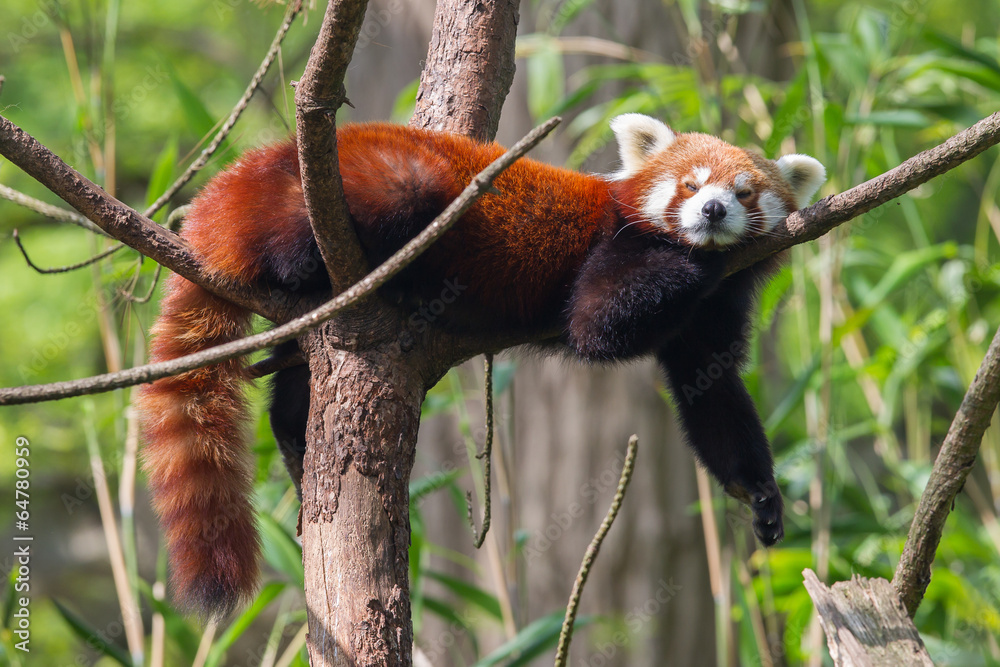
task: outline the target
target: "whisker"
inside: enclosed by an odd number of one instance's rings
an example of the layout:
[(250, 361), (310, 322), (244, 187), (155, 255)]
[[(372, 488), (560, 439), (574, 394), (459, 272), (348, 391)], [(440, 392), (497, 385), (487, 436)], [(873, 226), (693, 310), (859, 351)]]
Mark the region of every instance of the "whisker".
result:
[(613, 240), (616, 239), (619, 234), (626, 228), (644, 221), (641, 218), (640, 220), (636, 220), (627, 224), (622, 226), (615, 234), (613, 237)]

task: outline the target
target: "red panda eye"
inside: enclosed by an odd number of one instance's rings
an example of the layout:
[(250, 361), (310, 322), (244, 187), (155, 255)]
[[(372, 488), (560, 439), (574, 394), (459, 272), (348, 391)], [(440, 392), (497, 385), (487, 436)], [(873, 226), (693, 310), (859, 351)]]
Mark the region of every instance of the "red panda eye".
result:
[(685, 187), (692, 192), (697, 192), (698, 188), (695, 184), (688, 182), (689, 183), (685, 183)]
[(737, 191), (735, 196), (739, 199), (745, 199), (750, 197), (754, 193), (750, 190)]

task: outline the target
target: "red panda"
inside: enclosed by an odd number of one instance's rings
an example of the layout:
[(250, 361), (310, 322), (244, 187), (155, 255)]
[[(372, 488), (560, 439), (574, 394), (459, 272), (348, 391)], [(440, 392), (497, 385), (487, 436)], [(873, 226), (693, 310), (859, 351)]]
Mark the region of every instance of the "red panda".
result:
[[(524, 159), (517, 161), (438, 243), (384, 289), (406, 308), (430, 300), (449, 284), (461, 287), (439, 325), (468, 330), (562, 331), (559, 342), (586, 361), (618, 361), (653, 353), (666, 372), (689, 443), (699, 459), (732, 495), (751, 505), (757, 539), (769, 546), (782, 538), (782, 500), (773, 476), (771, 453), (760, 420), (738, 374), (745, 354), (748, 320), (758, 288), (774, 261), (725, 277), (725, 249), (767, 234), (791, 212), (805, 205), (826, 178), (824, 168), (812, 157), (791, 154), (773, 162), (702, 133), (677, 134), (656, 119), (629, 113), (611, 121), (620, 148), (621, 170), (608, 176), (588, 175)], [(224, 615), (253, 594), (258, 576), (259, 546), (250, 498), (253, 477), (241, 362), (236, 360), (158, 381), (143, 388), (138, 397), (145, 441), (144, 466), (169, 549), (175, 599), (212, 615)], [(303, 199), (294, 141), (249, 152), (210, 182), (193, 202), (182, 233), (209, 271), (226, 280), (288, 291), (329, 291)], [(455, 135), (386, 124), (364, 124), (339, 127), (337, 138), (345, 196), (362, 246), (373, 265), (384, 260), (427, 225), (503, 148)], [(150, 356), (158, 362), (245, 336), (250, 313), (173, 274), (154, 330)], [(270, 419), (293, 480), (299, 486), (308, 400), (308, 370), (301, 366), (276, 373)]]

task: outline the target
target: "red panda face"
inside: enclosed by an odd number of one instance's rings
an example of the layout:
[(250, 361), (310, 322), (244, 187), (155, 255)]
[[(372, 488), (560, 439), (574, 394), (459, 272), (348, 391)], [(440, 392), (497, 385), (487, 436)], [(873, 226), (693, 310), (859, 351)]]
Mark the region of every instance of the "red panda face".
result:
[(628, 114), (614, 119), (611, 123), (619, 142), (623, 168), (610, 177), (617, 181), (627, 181), (634, 200), (630, 204), (636, 207), (645, 224), (655, 232), (670, 236), (696, 247), (721, 248), (755, 236), (766, 235), (791, 212), (805, 205), (825, 179), (825, 171), (818, 161), (808, 156), (794, 155), (771, 161), (711, 136), (697, 133), (675, 134), (665, 125), (654, 119), (636, 114)]

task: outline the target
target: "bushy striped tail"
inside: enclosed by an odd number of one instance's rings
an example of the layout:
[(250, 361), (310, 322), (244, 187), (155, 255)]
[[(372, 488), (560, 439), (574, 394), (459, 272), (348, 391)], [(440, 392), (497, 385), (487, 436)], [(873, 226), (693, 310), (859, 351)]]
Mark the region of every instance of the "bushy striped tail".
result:
[[(172, 571), (173, 596), (181, 605), (212, 617), (221, 618), (252, 597), (258, 584), (260, 546), (251, 500), (255, 466), (248, 445), (248, 412), (243, 387), (246, 372), (240, 358), (157, 381), (142, 388), (136, 401), (141, 414), (145, 444), (143, 461), (153, 499), (167, 541)], [(177, 275), (170, 276), (159, 319), (153, 328), (152, 361), (169, 360), (245, 336), (249, 328), (251, 313), (216, 296)]]

